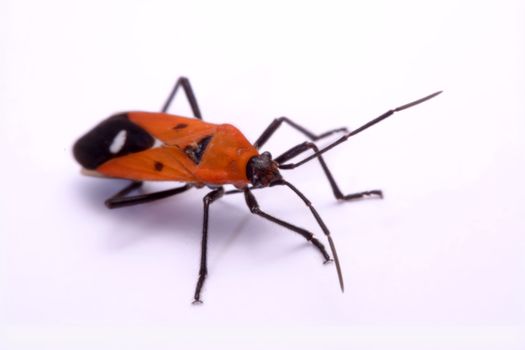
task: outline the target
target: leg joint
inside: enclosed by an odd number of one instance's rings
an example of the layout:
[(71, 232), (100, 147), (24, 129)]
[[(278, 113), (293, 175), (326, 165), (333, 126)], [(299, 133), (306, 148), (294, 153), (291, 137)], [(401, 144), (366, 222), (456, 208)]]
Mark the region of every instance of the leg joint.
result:
[(261, 211), (259, 207), (257, 206), (250, 206), (249, 209), (251, 213), (259, 215), (261, 214)]

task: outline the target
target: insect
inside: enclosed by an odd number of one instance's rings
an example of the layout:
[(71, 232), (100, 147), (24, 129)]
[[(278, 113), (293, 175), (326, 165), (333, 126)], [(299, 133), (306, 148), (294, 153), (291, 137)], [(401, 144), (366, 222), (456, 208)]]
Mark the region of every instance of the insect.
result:
[[(440, 91), (388, 111), (351, 132), (344, 128), (333, 129), (320, 134), (314, 134), (288, 118), (282, 117), (273, 120), (252, 145), (239, 130), (230, 124), (215, 124), (204, 122), (194, 92), (188, 79), (180, 76), (159, 113), (141, 112), (127, 112), (114, 115), (103, 121), (78, 140), (73, 147), (74, 158), (82, 165), (84, 174), (113, 178), (130, 179), (131, 183), (104, 202), (109, 209), (146, 203), (175, 195), (193, 188), (209, 187), (210, 191), (203, 197), (203, 217), (200, 265), (193, 303), (201, 303), (201, 291), (207, 275), (208, 214), (210, 205), (223, 196), (242, 193), (249, 209), (252, 213), (301, 235), (321, 253), (326, 263), (332, 260), (324, 245), (309, 231), (267, 213), (261, 209), (253, 193), (254, 189), (276, 186), (285, 186), (297, 195), (308, 207), (327, 239), (336, 269), (340, 287), (344, 292), (344, 284), (341, 269), (334, 242), (329, 230), (312, 204), (300, 190), (282, 177), (280, 170), (293, 169), (317, 158), (337, 200), (348, 201), (368, 197), (382, 198), (381, 190), (373, 190), (343, 195), (324, 160), (322, 154), (364, 130), (398, 112), (426, 101), (438, 95)], [(274, 159), (269, 152), (259, 153), (260, 149), (284, 122), (304, 135), (309, 140), (291, 148)], [(180, 88), (185, 92), (193, 114), (193, 119), (166, 113)], [(176, 188), (150, 193), (129, 195), (140, 188), (144, 181), (175, 181), (186, 183)], [(343, 135), (320, 150), (314, 142), (337, 133)], [(310, 150), (311, 154), (295, 164), (288, 161)], [(225, 190), (224, 185), (233, 185), (235, 189)]]

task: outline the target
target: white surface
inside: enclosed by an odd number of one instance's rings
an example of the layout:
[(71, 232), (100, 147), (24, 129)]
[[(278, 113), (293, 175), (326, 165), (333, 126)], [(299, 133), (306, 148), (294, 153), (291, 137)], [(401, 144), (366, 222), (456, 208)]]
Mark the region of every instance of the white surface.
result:
[[(525, 54), (525, 8), (520, 1), (455, 2), (375, 1), (364, 4), (268, 2), (252, 5), (242, 2), (168, 2), (106, 1), (84, 3), (61, 1), (3, 1), (0, 6), (0, 95), (2, 174), (0, 221), (0, 349), (85, 349), (242, 348), (477, 349), (524, 349), (525, 308), (524, 209)], [(201, 308), (190, 305), (198, 269), (203, 190), (147, 205), (110, 211), (101, 203), (126, 182), (82, 177), (71, 155), (72, 142), (108, 115), (121, 110), (158, 110), (179, 74), (190, 77), (206, 120), (236, 124), (253, 141), (273, 118), (284, 114), (315, 132), (341, 126), (356, 127), (384, 111), (443, 88), (446, 92), (430, 102), (394, 116), (327, 154), (327, 161), (344, 192), (383, 188), (386, 199), (344, 204), (336, 203), (317, 163), (284, 174), (310, 197), (334, 234), (347, 286), (343, 295), (338, 288), (334, 265), (323, 266), (319, 254), (299, 237), (249, 214), (240, 196), (223, 199), (211, 208), (209, 270)], [(322, 235), (306, 208), (288, 192), (272, 189), (257, 193), (262, 208)], [(266, 147), (276, 155), (303, 139), (286, 125)], [(189, 109), (181, 98), (171, 111), (186, 114)]]

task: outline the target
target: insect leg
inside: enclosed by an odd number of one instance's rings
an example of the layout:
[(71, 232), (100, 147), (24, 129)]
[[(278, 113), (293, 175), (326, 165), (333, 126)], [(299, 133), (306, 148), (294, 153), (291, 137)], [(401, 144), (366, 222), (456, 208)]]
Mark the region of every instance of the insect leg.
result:
[(330, 257), (325, 248), (323, 244), (310, 232), (306, 230), (301, 228), (279, 219), (266, 213), (260, 209), (259, 205), (251, 191), (247, 187), (244, 191), (245, 197), (246, 202), (251, 212), (279, 225), (287, 228), (299, 234), (304, 237), (307, 241), (311, 242), (320, 252), (323, 256), (326, 262), (330, 261)]
[(341, 268), (333, 240), (327, 227), (316, 210), (308, 199), (294, 186), (288, 182), (284, 180), (274, 181), (271, 186), (276, 185), (284, 185), (288, 187), (299, 196), (308, 207), (312, 213), (315, 219), (328, 239), (336, 267), (340, 286), (342, 291), (344, 291), (344, 285)]
[(187, 190), (193, 186), (191, 184), (187, 184), (183, 186), (167, 190), (156, 192), (131, 196), (126, 197), (126, 195), (133, 190), (139, 188), (142, 184), (141, 180), (136, 182), (133, 182), (125, 188), (114, 195), (105, 201), (106, 206), (111, 209), (141, 204), (161, 199), (178, 194)]
[(274, 119), (272, 122), (264, 131), (254, 144), (254, 147), (258, 149), (263, 146), (274, 133), (280, 126), (284, 122), (297, 130), (302, 133), (311, 140), (315, 141), (333, 134), (337, 132), (348, 132), (347, 128), (345, 127), (330, 130), (319, 135), (314, 134), (305, 128), (284, 116), (279, 118)]
[(194, 117), (198, 119), (202, 119), (202, 116), (194, 93), (188, 78), (184, 77), (180, 77), (177, 81), (175, 85), (162, 108), (162, 112), (165, 113), (168, 109), (176, 94), (180, 86), (182, 86), (187, 98), (193, 113)]
[(196, 287), (194, 297), (193, 303), (202, 303), (200, 298), (201, 290), (203, 286), (207, 273), (207, 250), (208, 228), (208, 217), (209, 205), (224, 195), (224, 191), (223, 187), (221, 187), (208, 193), (203, 199), (204, 206), (203, 225), (203, 232), (201, 246), (201, 258), (200, 263), (199, 276)]
[[(373, 197), (383, 198), (382, 190), (372, 190), (355, 193), (344, 195), (339, 188), (320, 153), (317, 157), (324, 172), (329, 182), (335, 197), (340, 200), (352, 200), (375, 196)], [(295, 164), (282, 164), (285, 162), (312, 148), (315, 153), (319, 151), (318, 147), (312, 142), (304, 142), (292, 148), (276, 158), (274, 159), (279, 165), (279, 169), (293, 169)]]

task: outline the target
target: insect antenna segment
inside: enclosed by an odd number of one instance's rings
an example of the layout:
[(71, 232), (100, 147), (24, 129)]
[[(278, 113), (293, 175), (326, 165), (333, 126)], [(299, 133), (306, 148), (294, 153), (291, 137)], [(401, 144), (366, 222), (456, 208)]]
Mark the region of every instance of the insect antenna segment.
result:
[(324, 153), (347, 140), (351, 137), (380, 122), (385, 119), (391, 116), (395, 113), (412, 107), (424, 102), (430, 99), (435, 97), (444, 91), (439, 91), (422, 98), (395, 108), (388, 111), (384, 113), (378, 117), (366, 123), (360, 127), (348, 133), (332, 143), (320, 150), (319, 150), (307, 157), (297, 163), (281, 164), (278, 165), (279, 169), (292, 169), (300, 166)]

